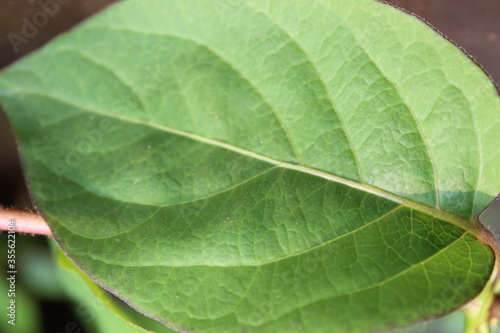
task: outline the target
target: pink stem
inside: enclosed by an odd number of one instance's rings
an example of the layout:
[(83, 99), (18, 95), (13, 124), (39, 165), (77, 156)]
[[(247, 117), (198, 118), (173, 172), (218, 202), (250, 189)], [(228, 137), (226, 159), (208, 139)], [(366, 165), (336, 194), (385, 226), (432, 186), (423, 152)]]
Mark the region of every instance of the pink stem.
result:
[(48, 226), (41, 216), (36, 212), (24, 210), (4, 208), (0, 207), (0, 230), (11, 231), (35, 234), (40, 235), (47, 235), (51, 237), (52, 233)]

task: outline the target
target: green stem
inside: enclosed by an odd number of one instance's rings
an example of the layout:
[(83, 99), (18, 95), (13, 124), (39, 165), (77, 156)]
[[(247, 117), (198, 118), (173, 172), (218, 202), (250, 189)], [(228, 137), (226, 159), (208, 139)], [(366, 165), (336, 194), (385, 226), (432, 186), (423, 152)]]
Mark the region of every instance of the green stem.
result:
[(491, 333), (489, 318), (490, 314), (490, 309), (493, 303), (495, 286), (498, 282), (497, 277), (498, 264), (495, 264), (494, 272), (485, 287), (477, 297), (465, 306), (462, 310), (465, 316), (465, 326), (464, 333)]

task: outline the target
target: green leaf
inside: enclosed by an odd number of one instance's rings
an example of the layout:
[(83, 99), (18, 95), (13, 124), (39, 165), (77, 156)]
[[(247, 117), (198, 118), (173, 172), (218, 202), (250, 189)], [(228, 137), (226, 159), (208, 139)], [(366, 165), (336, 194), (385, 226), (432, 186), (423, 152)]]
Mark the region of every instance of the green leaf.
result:
[(54, 244), (53, 246), (55, 255), (60, 268), (57, 270), (58, 276), (58, 281), (66, 290), (77, 304), (75, 311), (80, 317), (82, 323), (97, 330), (97, 332), (112, 332), (116, 331), (134, 333), (157, 332), (173, 333), (174, 331), (163, 326), (159, 323), (141, 315), (133, 310), (97, 285), (87, 276)]
[(487, 240), (486, 232), (473, 218), (499, 191), (500, 98), (487, 76), (466, 55), (419, 20), (372, 0), (340, 1), (242, 1), (159, 0), (121, 2), (0, 75), (0, 97), (18, 135), (26, 174), (36, 202), (60, 245), (94, 279), (140, 311), (174, 327), (199, 332), (353, 332), (390, 329), (438, 316), (456, 309), (478, 294), (490, 278), (495, 261), (492, 249), (476, 239)]

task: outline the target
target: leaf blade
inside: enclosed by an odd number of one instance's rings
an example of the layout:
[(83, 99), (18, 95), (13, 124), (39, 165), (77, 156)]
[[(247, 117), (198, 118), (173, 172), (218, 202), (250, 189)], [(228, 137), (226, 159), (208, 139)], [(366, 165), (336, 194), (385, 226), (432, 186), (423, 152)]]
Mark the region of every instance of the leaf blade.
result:
[[(431, 107), (420, 102), (372, 48), (360, 36), (360, 16), (351, 17), (351, 5), (328, 2), (295, 3), (255, 1), (235, 3), (227, 9), (233, 12), (220, 20), (220, 2), (157, 3), (157, 8), (168, 8), (168, 18), (132, 0), (101, 15), (2, 76), (0, 94), (21, 139), (27, 171), (37, 201), (63, 247), (93, 276), (146, 313), (193, 331), (226, 331), (236, 326), (263, 331), (340, 330), (359, 331), (396, 327), (453, 310), (475, 295), (489, 278), (495, 257), (489, 247), (473, 240), (478, 228), (470, 218), (476, 201), (486, 199), (499, 184), (481, 185), (479, 149), (470, 138), (468, 98), (460, 97), (461, 89), (446, 86)], [(462, 116), (461, 134), (468, 149), (460, 156), (441, 155), (451, 148), (438, 135), (451, 107)], [(427, 303), (440, 298), (450, 283), (465, 292), (431, 309)], [(384, 290), (385, 301), (399, 311), (394, 313), (379, 303), (377, 309), (365, 301)], [(411, 277), (413, 264), (418, 264), (416, 277), (434, 282), (422, 289), (402, 279)], [(342, 312), (345, 301), (352, 298), (362, 320), (354, 320), (353, 312)], [(401, 300), (385, 283), (412, 294), (412, 299)], [(47, 111), (37, 112), (34, 124), (23, 124), (40, 102)], [(481, 97), (492, 105), (481, 117), (498, 108), (498, 96)], [(387, 16), (403, 26), (407, 19), (387, 9)], [(143, 12), (150, 19), (145, 22), (129, 14)], [(136, 285), (131, 275), (147, 282), (148, 287)], [(333, 318), (321, 309), (333, 308), (339, 317)], [(368, 1), (358, 1), (356, 6), (381, 6)], [(462, 180), (454, 181), (452, 176), (466, 170)], [(487, 132), (484, 141), (498, 136)], [(110, 45), (120, 47), (122, 58)], [(374, 311), (380, 314), (375, 319), (367, 316)], [(495, 160), (490, 144), (485, 148)], [(316, 39), (319, 27), (326, 32)], [(464, 159), (472, 162), (456, 168)], [(460, 275), (460, 282), (447, 280)], [(467, 63), (461, 57), (453, 63)], [(158, 53), (147, 51), (154, 45)], [(485, 77), (477, 79), (485, 87)], [(364, 290), (370, 284), (380, 287)], [(323, 251), (327, 256), (312, 256)]]

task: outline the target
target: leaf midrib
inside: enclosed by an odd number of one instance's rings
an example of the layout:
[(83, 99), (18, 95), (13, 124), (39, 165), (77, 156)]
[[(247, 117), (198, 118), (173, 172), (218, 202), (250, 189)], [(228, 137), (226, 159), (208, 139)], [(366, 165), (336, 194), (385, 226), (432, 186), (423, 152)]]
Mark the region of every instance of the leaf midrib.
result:
[(454, 225), (462, 229), (471, 233), (474, 237), (479, 238), (479, 233), (473, 221), (458, 216), (450, 212), (432, 207), (427, 205), (381, 189), (371, 185), (361, 183), (310, 167), (303, 165), (298, 165), (281, 161), (220, 141), (170, 127), (128, 117), (122, 115), (109, 113), (99, 109), (75, 103), (59, 97), (25, 89), (19, 87), (11, 86), (13, 93), (21, 93), (30, 94), (54, 100), (80, 109), (93, 114), (129, 123), (148, 127), (168, 133), (191, 139), (198, 142), (221, 148), (286, 169), (298, 171), (318, 177), (375, 195), (424, 213)]

